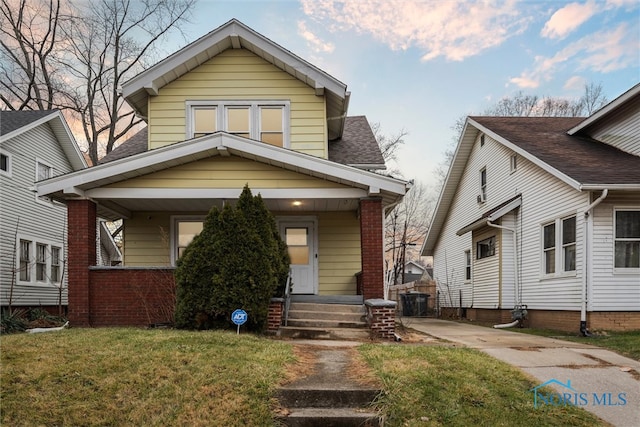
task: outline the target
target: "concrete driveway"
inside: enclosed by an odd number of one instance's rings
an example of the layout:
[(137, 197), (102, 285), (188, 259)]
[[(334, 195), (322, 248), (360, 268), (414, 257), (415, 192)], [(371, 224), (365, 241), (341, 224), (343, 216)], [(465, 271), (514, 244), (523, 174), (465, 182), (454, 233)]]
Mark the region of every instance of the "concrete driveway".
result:
[(566, 402), (582, 407), (615, 426), (624, 427), (640, 427), (640, 362), (619, 355), (611, 351), (589, 345), (525, 334), (502, 329), (496, 329), (465, 323), (426, 318), (403, 318), (403, 322), (406, 326), (435, 337), (443, 339), (482, 351), (496, 358), (519, 368), (536, 379), (539, 385), (548, 384), (556, 393), (548, 393), (526, 390), (522, 391), (531, 394), (532, 406), (549, 404), (562, 405)]

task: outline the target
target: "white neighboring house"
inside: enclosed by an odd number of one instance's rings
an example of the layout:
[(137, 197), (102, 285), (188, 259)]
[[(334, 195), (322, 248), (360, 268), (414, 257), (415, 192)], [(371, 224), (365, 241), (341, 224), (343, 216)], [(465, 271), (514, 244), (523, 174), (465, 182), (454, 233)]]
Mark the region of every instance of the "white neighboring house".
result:
[(511, 321), (511, 310), (520, 305), (527, 305), (529, 326), (585, 332), (589, 329), (640, 329), (640, 83), (587, 118), (513, 117), (468, 117), (462, 134), (429, 231), (422, 248), (422, 256), (433, 256), (434, 278), (437, 282), (441, 307), (457, 308), (467, 318), (501, 323)]
[(4, 308), (8, 305), (38, 307), (57, 306), (59, 302), (59, 288), (63, 288), (61, 305), (67, 305), (65, 262), (66, 258), (66, 226), (67, 210), (65, 206), (46, 197), (38, 197), (34, 191), (34, 182), (86, 168), (87, 164), (62, 114), (57, 110), (36, 111), (0, 111), (0, 189), (2, 202), (0, 206), (0, 303)]

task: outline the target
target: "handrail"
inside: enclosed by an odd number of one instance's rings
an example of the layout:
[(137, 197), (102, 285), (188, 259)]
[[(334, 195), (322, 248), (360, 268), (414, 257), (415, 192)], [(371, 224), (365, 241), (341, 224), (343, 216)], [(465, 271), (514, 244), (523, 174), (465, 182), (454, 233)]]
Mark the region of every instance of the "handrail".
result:
[(283, 316), (284, 320), (284, 326), (287, 326), (288, 320), (288, 315), (290, 307), (290, 299), (291, 301), (290, 295), (291, 297), (290, 292), (292, 277), (292, 272), (290, 268), (288, 275), (285, 287), (285, 303)]

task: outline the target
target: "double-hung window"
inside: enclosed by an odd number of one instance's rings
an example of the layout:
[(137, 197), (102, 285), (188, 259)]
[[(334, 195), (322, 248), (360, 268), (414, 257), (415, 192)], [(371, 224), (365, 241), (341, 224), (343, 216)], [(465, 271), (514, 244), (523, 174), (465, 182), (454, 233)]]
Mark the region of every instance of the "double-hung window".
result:
[(615, 223), (615, 242), (614, 246), (615, 258), (614, 268), (636, 269), (640, 267), (640, 210), (630, 210), (616, 209), (614, 221)]
[(187, 247), (200, 232), (202, 231), (204, 222), (204, 216), (176, 216), (172, 218), (172, 247), (171, 251), (172, 263), (173, 264), (183, 255)]
[(224, 131), (229, 133), (280, 147), (288, 147), (289, 101), (187, 101), (187, 138), (198, 137), (218, 131)]
[(482, 168), (480, 172), (480, 194), (478, 198), (478, 202), (483, 204), (486, 200), (487, 196), (487, 172), (486, 168)]
[[(557, 273), (563, 273), (574, 272), (576, 269), (576, 216), (571, 216), (565, 218), (559, 219), (547, 224), (543, 225), (542, 236), (542, 253), (543, 266), (542, 273), (545, 275), (553, 275)], [(562, 271), (558, 271), (558, 266), (561, 266)]]
[(465, 281), (470, 281), (471, 279), (471, 251), (469, 250), (464, 251), (465, 257)]
[(27, 240), (20, 240), (19, 261), (19, 277), (20, 281), (31, 281), (31, 252), (32, 242)]
[(47, 277), (47, 245), (40, 243), (36, 243), (36, 280), (42, 282), (46, 281)]
[(27, 282), (33, 284), (57, 284), (61, 282), (63, 274), (62, 257), (62, 245), (59, 243), (44, 242), (27, 237), (22, 237), (18, 239), (19, 251), (17, 255), (19, 268), (18, 279), (21, 282)]
[[(45, 163), (37, 158), (36, 163), (36, 175), (35, 180), (36, 182), (44, 180), (53, 177), (53, 167), (50, 165)], [(48, 203), (51, 203), (51, 198), (47, 196), (37, 196), (36, 194), (37, 200)]]

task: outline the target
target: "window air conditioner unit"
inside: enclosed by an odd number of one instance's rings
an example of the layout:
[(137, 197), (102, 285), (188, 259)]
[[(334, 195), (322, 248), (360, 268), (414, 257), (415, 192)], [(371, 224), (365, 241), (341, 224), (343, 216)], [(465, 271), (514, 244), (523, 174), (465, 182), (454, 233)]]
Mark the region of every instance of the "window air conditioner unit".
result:
[(481, 194), (477, 196), (477, 203), (484, 203), (485, 201), (485, 196)]

